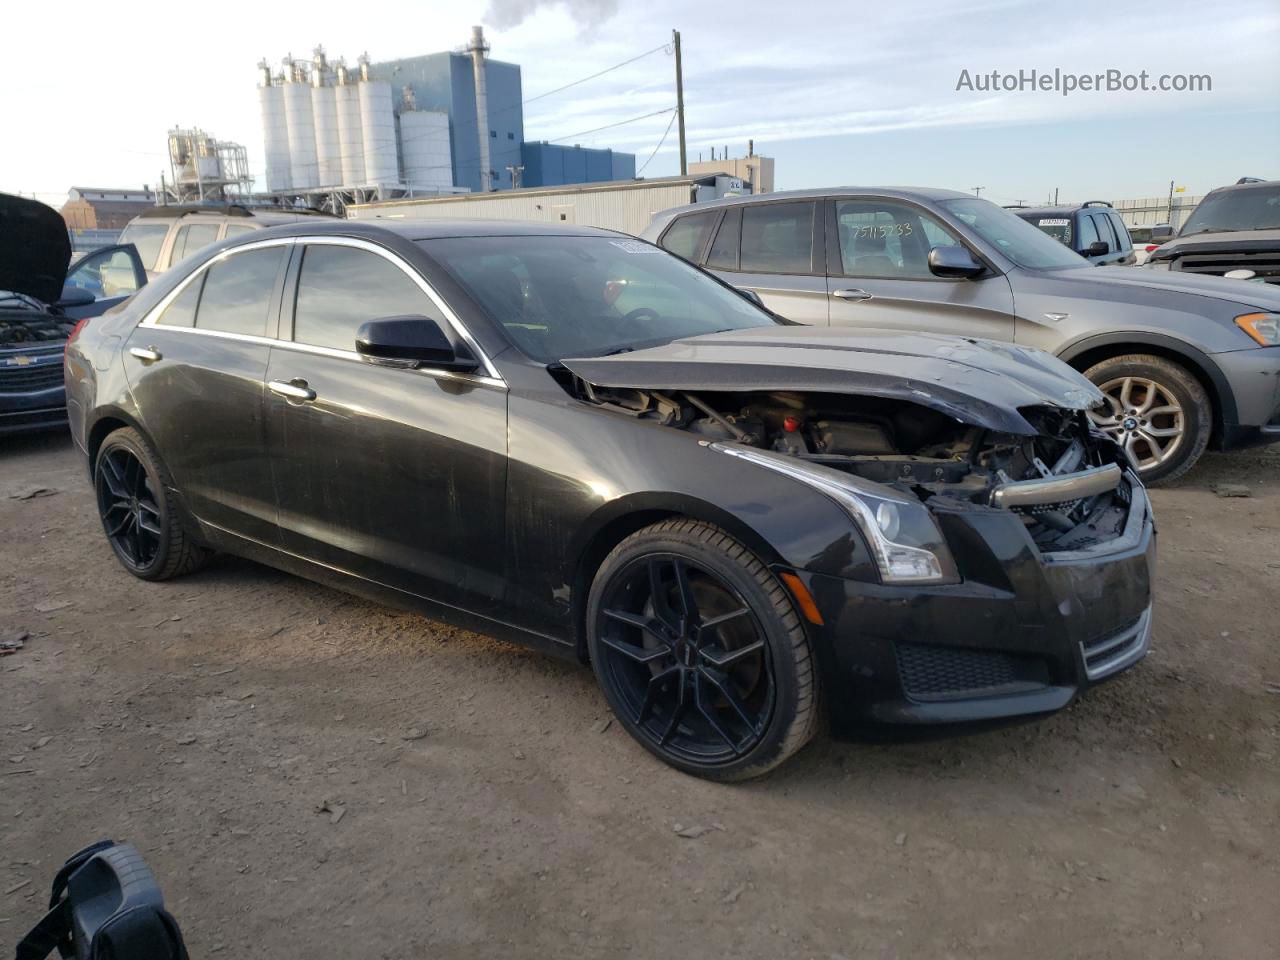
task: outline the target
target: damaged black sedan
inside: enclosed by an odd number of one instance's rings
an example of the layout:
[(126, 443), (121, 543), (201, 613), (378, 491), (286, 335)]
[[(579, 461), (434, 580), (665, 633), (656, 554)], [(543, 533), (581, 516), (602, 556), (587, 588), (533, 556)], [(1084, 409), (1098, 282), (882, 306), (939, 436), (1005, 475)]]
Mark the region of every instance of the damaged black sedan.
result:
[(614, 715), (643, 746), (677, 768), (716, 780), (745, 779), (783, 762), (827, 722), (838, 736), (886, 725), (967, 727), (1050, 713), (1143, 657), (1150, 638), (1154, 528), (1146, 493), (1120, 448), (1092, 427), (1086, 412), (1104, 400), (1087, 380), (1043, 352), (973, 339), (794, 327), (699, 269), (651, 245), (604, 231), (489, 222), (295, 224), (211, 248), (151, 284), (120, 312), (85, 324), (67, 349), (66, 375), (73, 434), (87, 455), (105, 533), (121, 563), (142, 580), (193, 572), (214, 550), (240, 554), (355, 592), (409, 605), (434, 617), (590, 662)]

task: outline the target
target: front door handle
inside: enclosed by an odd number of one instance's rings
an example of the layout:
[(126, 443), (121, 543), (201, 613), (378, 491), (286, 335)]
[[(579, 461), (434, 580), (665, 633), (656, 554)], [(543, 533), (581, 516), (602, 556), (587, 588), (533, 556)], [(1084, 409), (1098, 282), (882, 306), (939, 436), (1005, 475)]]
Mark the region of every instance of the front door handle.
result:
[(149, 346), (147, 347), (131, 347), (128, 352), (134, 357), (148, 363), (158, 361), (162, 359), (162, 354), (153, 347)]
[(872, 298), (872, 294), (860, 288), (846, 288), (833, 291), (831, 295), (836, 298), (847, 301), (864, 301)]
[(290, 381), (273, 380), (268, 383), (268, 388), (274, 393), (291, 400), (307, 402), (315, 400), (317, 395), (315, 391), (309, 388), (305, 379), (296, 378)]

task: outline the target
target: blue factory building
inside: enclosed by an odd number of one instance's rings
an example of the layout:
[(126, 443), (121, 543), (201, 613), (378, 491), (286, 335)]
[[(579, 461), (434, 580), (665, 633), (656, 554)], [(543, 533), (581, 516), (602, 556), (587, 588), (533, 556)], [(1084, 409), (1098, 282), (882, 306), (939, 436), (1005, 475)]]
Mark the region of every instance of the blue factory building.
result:
[[(520, 66), (482, 56), (484, 70), (486, 131), (479, 131), (475, 76), (475, 56), (472, 52), (445, 52), (369, 64), (369, 78), (388, 83), (398, 104), (411, 103), (414, 110), (448, 113), (453, 184), (474, 191), (482, 190), (480, 136), (487, 135), (491, 189), (510, 189), (513, 185), (513, 167), (525, 167), (517, 182), (523, 187), (594, 182), (634, 178), (635, 156), (606, 149), (587, 149), (524, 141), (523, 94)], [(477, 27), (475, 42), (484, 44)]]
[(520, 183), (526, 187), (558, 186), (571, 184), (635, 179), (635, 155), (611, 150), (558, 145), (544, 142), (524, 142), (522, 152), (524, 169)]

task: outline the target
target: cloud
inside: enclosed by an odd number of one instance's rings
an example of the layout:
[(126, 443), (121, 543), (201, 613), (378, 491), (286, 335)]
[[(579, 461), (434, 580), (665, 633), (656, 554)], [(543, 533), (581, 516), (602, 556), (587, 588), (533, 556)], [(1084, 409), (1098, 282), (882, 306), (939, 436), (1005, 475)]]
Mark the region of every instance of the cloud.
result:
[(593, 31), (618, 14), (619, 0), (491, 0), (483, 21), (499, 31), (518, 26), (541, 8), (564, 7), (583, 33)]

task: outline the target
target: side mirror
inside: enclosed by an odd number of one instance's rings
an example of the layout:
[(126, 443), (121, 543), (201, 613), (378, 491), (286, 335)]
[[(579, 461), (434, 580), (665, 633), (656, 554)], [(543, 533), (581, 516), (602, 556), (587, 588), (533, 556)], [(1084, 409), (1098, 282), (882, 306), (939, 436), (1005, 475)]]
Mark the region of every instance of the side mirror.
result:
[(1082, 255), (1089, 257), (1100, 256), (1110, 253), (1110, 246), (1106, 241), (1098, 240), (1091, 243)]
[(95, 295), (90, 291), (75, 285), (69, 284), (64, 286), (59, 300), (54, 305), (61, 308), (84, 306), (95, 302)]
[(766, 309), (763, 300), (755, 290), (740, 288), (735, 288), (742, 296), (749, 300), (758, 307), (762, 309)]
[(1150, 240), (1152, 243), (1159, 244), (1166, 242), (1173, 237), (1174, 233), (1172, 227), (1168, 224), (1161, 224), (1153, 227), (1151, 231)]
[(435, 320), (420, 314), (380, 318), (366, 322), (357, 330), (356, 351), (367, 362), (406, 367), (423, 367), (461, 372), (475, 371), (480, 364), (464, 343), (454, 344)]
[(932, 248), (928, 255), (928, 264), (930, 272), (939, 278), (974, 278), (983, 273), (986, 268), (983, 264), (976, 260), (967, 248), (959, 245), (941, 245)]

